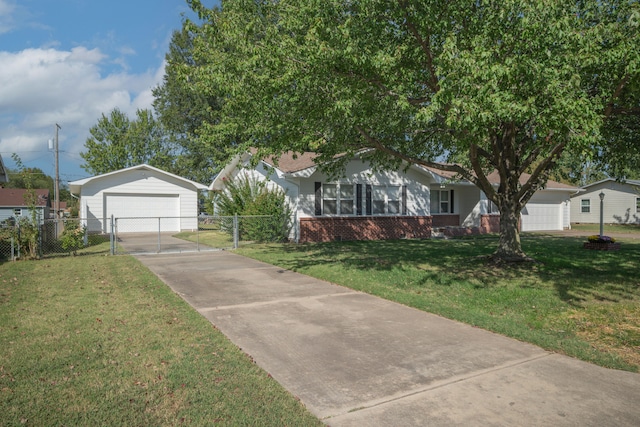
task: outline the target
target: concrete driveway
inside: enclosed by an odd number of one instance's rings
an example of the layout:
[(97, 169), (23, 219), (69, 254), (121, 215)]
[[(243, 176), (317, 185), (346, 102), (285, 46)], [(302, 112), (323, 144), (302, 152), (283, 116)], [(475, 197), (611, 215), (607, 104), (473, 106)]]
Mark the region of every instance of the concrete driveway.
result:
[(197, 243), (174, 237), (175, 232), (133, 232), (129, 233), (118, 233), (118, 253), (124, 252), (135, 255), (137, 254), (174, 253), (208, 251), (217, 249)]
[(223, 251), (193, 254), (138, 256), (140, 260), (301, 401), (317, 416), (330, 426), (449, 426), (453, 425), (532, 426), (636, 426), (640, 424), (640, 375), (601, 368), (575, 359), (547, 352), (537, 347), (446, 319), (227, 252)]

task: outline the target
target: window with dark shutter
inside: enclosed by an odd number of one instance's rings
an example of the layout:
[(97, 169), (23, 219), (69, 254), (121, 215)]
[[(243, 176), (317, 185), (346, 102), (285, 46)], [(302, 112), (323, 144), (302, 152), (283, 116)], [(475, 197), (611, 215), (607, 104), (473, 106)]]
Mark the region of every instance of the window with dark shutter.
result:
[(407, 187), (408, 186), (404, 185), (402, 187), (402, 196), (401, 194), (402, 200), (401, 199), (402, 206), (402, 212), (401, 210), (402, 215), (407, 215)]
[(372, 215), (372, 186), (368, 184), (366, 186), (366, 215)]
[(322, 183), (320, 182), (315, 182), (315, 215), (317, 216), (321, 216), (322, 214)]
[(362, 184), (357, 184), (356, 187), (356, 215), (360, 216), (363, 214), (362, 205)]

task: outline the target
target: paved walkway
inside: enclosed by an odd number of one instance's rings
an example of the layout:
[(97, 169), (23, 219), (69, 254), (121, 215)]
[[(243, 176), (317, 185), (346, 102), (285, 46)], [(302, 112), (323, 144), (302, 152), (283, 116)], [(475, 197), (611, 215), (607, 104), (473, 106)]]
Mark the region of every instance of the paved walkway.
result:
[(209, 252), (192, 254), (139, 256), (138, 258), (294, 395), (300, 398), (309, 410), (330, 426), (488, 426), (640, 426), (640, 374), (605, 369), (567, 357), (546, 352), (537, 347), (381, 299), (285, 270), (228, 252)]

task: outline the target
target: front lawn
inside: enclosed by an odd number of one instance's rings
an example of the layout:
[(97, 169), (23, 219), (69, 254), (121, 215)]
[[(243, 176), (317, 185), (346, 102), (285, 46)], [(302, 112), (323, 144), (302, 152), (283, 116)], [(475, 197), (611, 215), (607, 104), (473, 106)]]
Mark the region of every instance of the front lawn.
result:
[[(603, 231), (604, 235), (611, 233), (625, 233), (636, 236), (640, 237), (640, 225), (636, 224), (603, 224)], [(571, 229), (575, 231), (579, 231), (587, 233), (595, 234), (599, 234), (600, 224), (584, 223), (571, 223)]]
[(138, 261), (128, 256), (108, 256), (108, 244), (87, 249), (78, 257), (65, 256), (37, 261), (6, 262), (0, 265), (0, 415), (2, 425), (135, 426), (185, 425), (194, 426), (226, 425), (307, 426), (323, 425), (274, 380)]
[(537, 263), (499, 268), (485, 264), (485, 257), (493, 252), (497, 243), (496, 235), (450, 240), (414, 240), (332, 243), (299, 245), (289, 244), (253, 245), (240, 248), (238, 253), (289, 269), (483, 328), (607, 367), (637, 371), (640, 365), (640, 240), (622, 240), (622, 250), (615, 252), (592, 251), (581, 248), (585, 238), (526, 235), (523, 239), (523, 248)]

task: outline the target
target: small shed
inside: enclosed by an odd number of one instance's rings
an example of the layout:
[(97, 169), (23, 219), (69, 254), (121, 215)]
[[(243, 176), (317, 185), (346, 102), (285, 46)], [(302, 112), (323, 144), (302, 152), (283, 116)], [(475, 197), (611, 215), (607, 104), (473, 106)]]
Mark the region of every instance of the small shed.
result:
[(198, 202), (198, 190), (207, 190), (206, 186), (148, 165), (144, 164), (68, 183), (70, 192), (80, 198), (80, 216), (90, 232), (110, 233), (111, 217), (119, 221), (118, 232), (177, 232), (183, 230), (192, 230), (197, 228)]

